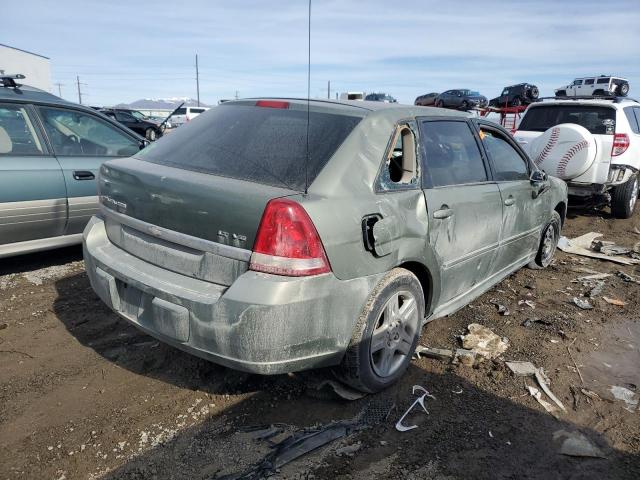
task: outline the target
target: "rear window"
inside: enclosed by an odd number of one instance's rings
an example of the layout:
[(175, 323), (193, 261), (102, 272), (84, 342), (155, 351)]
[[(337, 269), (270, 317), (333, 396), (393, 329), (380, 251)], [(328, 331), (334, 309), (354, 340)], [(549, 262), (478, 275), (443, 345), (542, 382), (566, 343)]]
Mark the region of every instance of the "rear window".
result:
[(183, 108), (177, 108), (179, 109), (175, 110), (174, 115), (185, 115), (186, 113), (186, 108), (182, 107)]
[[(207, 114), (147, 147), (137, 156), (146, 161), (200, 172), (302, 191), (305, 187), (305, 175), (307, 110), (299, 110), (223, 104), (210, 110)], [(309, 185), (314, 180), (333, 154), (360, 121), (362, 117), (313, 111), (309, 114), (309, 158), (306, 171)]]
[(532, 107), (528, 110), (521, 122), (518, 130), (543, 132), (552, 127), (561, 124), (566, 123), (579, 124), (593, 134), (614, 134), (616, 112), (614, 108), (586, 105), (549, 105)]
[(597, 80), (597, 84), (608, 84), (610, 80), (610, 78), (600, 78)]

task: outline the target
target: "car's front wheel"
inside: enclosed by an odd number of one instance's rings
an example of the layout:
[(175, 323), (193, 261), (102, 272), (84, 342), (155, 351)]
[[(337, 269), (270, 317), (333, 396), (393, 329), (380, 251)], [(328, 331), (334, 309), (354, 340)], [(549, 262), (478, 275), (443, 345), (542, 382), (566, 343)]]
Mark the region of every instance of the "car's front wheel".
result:
[(438, 100), (435, 102), (435, 106), (439, 108), (444, 108), (444, 102), (442, 100)]
[(634, 211), (638, 197), (638, 189), (639, 187), (637, 175), (633, 175), (628, 181), (613, 188), (611, 203), (611, 211), (614, 217), (623, 219), (630, 218)]
[(545, 226), (535, 259), (529, 263), (529, 267), (533, 269), (542, 269), (548, 267), (552, 260), (555, 254), (561, 231), (561, 217), (557, 211), (553, 211), (551, 221)]
[(372, 393), (385, 389), (396, 382), (406, 371), (416, 347), (420, 334), (425, 310), (424, 297), (420, 283), (414, 274), (405, 269), (396, 268), (386, 274), (371, 294), (357, 322), (351, 341), (344, 358), (336, 373), (344, 382), (361, 391)]
[(155, 141), (157, 137), (157, 133), (155, 129), (151, 128), (148, 128), (145, 132), (145, 137), (150, 141)]
[(517, 107), (522, 105), (522, 101), (521, 101), (520, 97), (515, 97), (512, 101), (512, 106)]

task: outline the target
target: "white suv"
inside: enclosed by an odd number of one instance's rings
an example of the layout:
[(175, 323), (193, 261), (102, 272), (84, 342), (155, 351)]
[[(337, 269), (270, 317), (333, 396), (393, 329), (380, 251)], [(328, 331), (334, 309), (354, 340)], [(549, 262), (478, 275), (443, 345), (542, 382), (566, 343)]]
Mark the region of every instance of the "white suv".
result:
[(555, 95), (560, 97), (569, 96), (596, 96), (613, 95), (626, 96), (629, 91), (629, 81), (623, 78), (603, 75), (604, 76), (594, 77), (576, 78), (571, 84), (555, 90)]
[(175, 127), (182, 125), (192, 120), (205, 111), (209, 110), (209, 107), (179, 107), (174, 113), (171, 117), (172, 126)]
[(609, 203), (613, 215), (619, 218), (628, 218), (632, 215), (638, 195), (638, 174), (640, 170), (640, 103), (631, 99), (599, 99), (554, 100), (537, 102), (528, 107), (514, 136), (536, 164), (549, 174), (561, 178), (567, 182), (570, 196), (579, 197), (586, 203)]

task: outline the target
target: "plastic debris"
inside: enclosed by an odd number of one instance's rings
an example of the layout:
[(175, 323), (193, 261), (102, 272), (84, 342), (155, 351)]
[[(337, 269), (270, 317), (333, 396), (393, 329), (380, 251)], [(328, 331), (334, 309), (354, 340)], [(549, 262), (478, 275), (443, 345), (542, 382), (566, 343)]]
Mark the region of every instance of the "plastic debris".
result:
[(595, 241), (593, 244), (594, 250), (606, 255), (614, 256), (615, 255), (625, 255), (631, 253), (632, 250), (628, 248), (619, 246), (612, 242), (599, 241)]
[(639, 402), (639, 397), (637, 393), (625, 387), (619, 386), (611, 386), (610, 391), (616, 399), (624, 401), (626, 405), (625, 409), (631, 412), (635, 412), (638, 406)]
[(308, 391), (313, 389), (314, 393), (321, 392), (328, 392), (336, 395), (343, 399), (351, 401), (357, 400), (364, 397), (366, 394), (356, 390), (352, 389), (346, 385), (338, 381), (330, 379), (324, 379), (317, 383), (308, 386)]
[(535, 303), (533, 301), (529, 300), (520, 300), (518, 303), (518, 305), (526, 305), (530, 307), (531, 309), (535, 309), (536, 307)]
[(627, 303), (619, 299), (602, 296), (603, 300), (612, 305), (621, 306), (625, 306), (626, 304)]
[(588, 300), (579, 298), (577, 297), (573, 297), (573, 303), (581, 309), (585, 310), (589, 310), (594, 308)]
[(362, 443), (360, 442), (356, 442), (355, 444), (349, 445), (336, 449), (336, 455), (339, 456), (347, 456), (351, 457), (355, 453), (362, 448)]
[(562, 440), (559, 453), (569, 456), (582, 457), (605, 458), (605, 456), (601, 450), (597, 447), (583, 434), (579, 432), (569, 432), (565, 430), (559, 430), (553, 433), (553, 440), (555, 441)]
[(586, 294), (589, 298), (593, 298), (600, 295), (603, 290), (605, 285), (604, 281), (600, 280), (594, 280), (588, 281), (583, 282), (583, 286), (591, 290)]
[(508, 361), (510, 362), (505, 362), (506, 366), (516, 375), (521, 376), (532, 376), (536, 374), (537, 369), (533, 363), (526, 361)]
[(571, 239), (563, 236), (559, 239), (558, 248), (563, 252), (577, 255), (609, 261), (625, 265), (632, 265), (640, 263), (640, 261), (635, 259), (607, 255), (591, 250), (591, 246), (595, 239), (603, 235), (595, 232), (591, 232), (581, 236)]
[(629, 283), (633, 283), (640, 284), (640, 280), (630, 275), (629, 275), (622, 271), (617, 271), (617, 276), (621, 278), (624, 282)]
[(435, 400), (435, 397), (428, 392), (424, 387), (418, 385), (414, 385), (412, 391), (415, 396), (417, 390), (424, 393), (416, 399), (402, 416), (396, 423), (395, 428), (401, 432), (405, 432), (414, 429), (418, 427), (417, 425), (406, 426), (401, 422), (406, 418), (416, 405), (420, 405), (427, 415), (429, 413), (424, 404), (426, 396)]
[[(566, 409), (562, 403), (553, 393), (548, 386), (550, 382), (544, 373), (543, 369), (535, 367), (535, 365), (530, 362), (524, 361), (511, 361), (509, 362), (505, 362), (506, 366), (517, 376), (533, 376), (536, 380), (542, 390), (557, 406), (561, 410), (566, 413)], [(544, 401), (540, 392), (534, 387), (527, 387), (531, 395), (535, 397), (544, 408), (551, 413), (553, 413), (557, 411), (554, 406), (551, 411), (547, 408), (548, 402)], [(535, 393), (532, 388), (540, 394)]]
[(472, 351), (488, 359), (494, 359), (506, 351), (509, 345), (508, 338), (501, 338), (489, 329), (477, 323), (468, 325), (469, 333), (461, 337), (464, 348)]
[(526, 386), (531, 396), (533, 396), (543, 407), (547, 412), (552, 414), (556, 414), (558, 410), (555, 406), (543, 399), (540, 390), (532, 386)]

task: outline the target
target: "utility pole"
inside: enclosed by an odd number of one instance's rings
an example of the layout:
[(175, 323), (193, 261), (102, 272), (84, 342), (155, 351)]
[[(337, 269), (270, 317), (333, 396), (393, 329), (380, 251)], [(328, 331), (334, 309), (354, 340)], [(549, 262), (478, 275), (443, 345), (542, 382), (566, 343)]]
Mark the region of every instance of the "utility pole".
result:
[(237, 89), (235, 92), (235, 99), (237, 100), (239, 97), (239, 93)]
[(329, 79), (327, 89), (327, 99), (330, 99), (331, 97), (331, 84)]
[(79, 76), (77, 74), (77, 84), (78, 100), (79, 104), (82, 104), (82, 98), (80, 84)]
[(53, 83), (58, 87), (59, 93), (59, 97), (62, 97), (61, 88), (64, 84), (57, 82), (59, 83)]
[(197, 95), (197, 106), (200, 106), (199, 85), (199, 77), (198, 60), (198, 56), (196, 53), (195, 58), (196, 77)]

